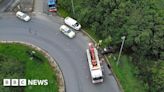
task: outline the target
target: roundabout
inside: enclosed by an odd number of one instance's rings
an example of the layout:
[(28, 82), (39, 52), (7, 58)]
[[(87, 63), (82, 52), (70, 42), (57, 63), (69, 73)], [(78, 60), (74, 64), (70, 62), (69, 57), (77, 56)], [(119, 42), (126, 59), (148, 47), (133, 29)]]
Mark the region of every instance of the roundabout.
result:
[(106, 63), (105, 62), (103, 63), (104, 69), (104, 82), (101, 84), (92, 84), (91, 81), (86, 55), (86, 50), (88, 47), (88, 42), (90, 42), (89, 38), (87, 37), (82, 33), (78, 31), (76, 31), (77, 36), (73, 39), (69, 39), (60, 32), (59, 29), (60, 25), (63, 24), (63, 20), (61, 18), (57, 17), (56, 18), (42, 14), (33, 14), (32, 19), (30, 22), (23, 22), (16, 18), (14, 14), (10, 14), (4, 13), (0, 15), (0, 40), (16, 41), (20, 41), (30, 43), (35, 45), (43, 49), (48, 53), (55, 59), (61, 70), (62, 71), (65, 82), (66, 92), (120, 92), (116, 81), (111, 72), (107, 67)]

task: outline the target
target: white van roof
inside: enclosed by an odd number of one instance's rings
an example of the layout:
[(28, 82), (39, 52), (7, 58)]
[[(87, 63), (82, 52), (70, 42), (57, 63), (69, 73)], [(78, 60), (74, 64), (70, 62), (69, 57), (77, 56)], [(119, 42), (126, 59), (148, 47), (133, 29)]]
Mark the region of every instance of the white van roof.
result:
[(74, 24), (78, 22), (77, 21), (70, 17), (66, 17), (65, 19), (65, 23), (66, 22), (70, 24)]

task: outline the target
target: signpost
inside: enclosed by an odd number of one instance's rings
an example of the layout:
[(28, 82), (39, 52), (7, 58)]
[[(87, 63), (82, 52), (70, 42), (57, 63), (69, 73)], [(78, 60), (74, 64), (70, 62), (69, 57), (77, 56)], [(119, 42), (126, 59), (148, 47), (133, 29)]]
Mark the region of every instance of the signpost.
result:
[(119, 61), (123, 47), (124, 43), (126, 37), (124, 36), (121, 37), (122, 41), (121, 48), (120, 49), (118, 58), (117, 62), (117, 66), (118, 65), (120, 61)]

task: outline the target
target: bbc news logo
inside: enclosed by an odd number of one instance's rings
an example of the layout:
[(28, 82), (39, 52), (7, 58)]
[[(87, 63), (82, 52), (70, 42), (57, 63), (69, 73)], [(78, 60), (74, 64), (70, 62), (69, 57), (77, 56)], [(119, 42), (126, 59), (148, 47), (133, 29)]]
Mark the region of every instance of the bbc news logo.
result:
[(22, 86), (34, 85), (32, 86), (44, 85), (44, 86), (48, 85), (48, 80), (47, 79), (43, 80), (39, 80), (35, 79), (31, 80), (23, 79), (3, 79), (3, 86), (20, 86), (24, 87)]

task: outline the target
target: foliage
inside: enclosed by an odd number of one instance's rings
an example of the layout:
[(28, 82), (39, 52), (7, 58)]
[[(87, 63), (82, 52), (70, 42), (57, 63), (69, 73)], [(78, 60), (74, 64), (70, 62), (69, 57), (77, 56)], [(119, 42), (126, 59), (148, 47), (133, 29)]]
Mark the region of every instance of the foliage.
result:
[(117, 77), (122, 85), (123, 89), (124, 87), (124, 92), (147, 92), (144, 90), (146, 90), (142, 82), (143, 81), (137, 81), (139, 80), (135, 78), (135, 74), (138, 72), (134, 65), (133, 65), (131, 61), (132, 61), (132, 58), (128, 56), (124, 55), (122, 55), (122, 57), (120, 59), (120, 64), (118, 65), (116, 64), (117, 60), (113, 58), (119, 55), (115, 54), (113, 56), (112, 54), (109, 58), (110, 62), (112, 66), (112, 68)]
[[(65, 9), (70, 15), (71, 16), (75, 18), (81, 23), (84, 28), (90, 29), (91, 33), (95, 32), (93, 33), (97, 36), (94, 37), (99, 37), (99, 39), (103, 39), (105, 44), (111, 44), (119, 48), (121, 43), (121, 39), (119, 39), (123, 36), (126, 36), (125, 45), (123, 51), (125, 53), (129, 55), (132, 55), (133, 59), (133, 63), (137, 68), (139, 72), (139, 73), (136, 74), (137, 77), (143, 80), (149, 92), (161, 92), (164, 88), (164, 83), (162, 82), (164, 79), (161, 79), (163, 76), (162, 72), (164, 71), (163, 68), (158, 68), (154, 65), (158, 65), (158, 67), (164, 67), (161, 63), (164, 62), (164, 0), (73, 0), (74, 2), (75, 11), (75, 15), (73, 15), (72, 10), (72, 5), (70, 1), (71, 0), (61, 0), (63, 1), (59, 1), (59, 7), (61, 7)], [(159, 75), (158, 73), (157, 71), (159, 71)]]

